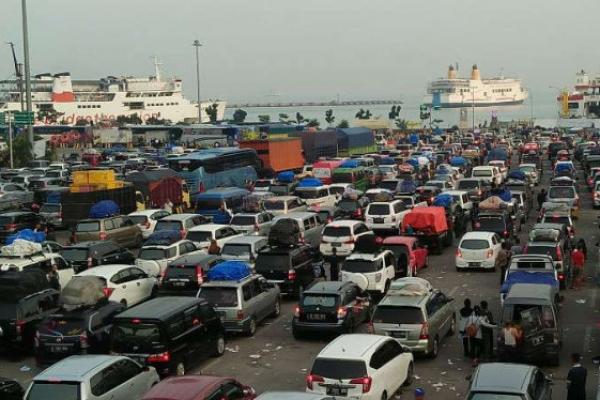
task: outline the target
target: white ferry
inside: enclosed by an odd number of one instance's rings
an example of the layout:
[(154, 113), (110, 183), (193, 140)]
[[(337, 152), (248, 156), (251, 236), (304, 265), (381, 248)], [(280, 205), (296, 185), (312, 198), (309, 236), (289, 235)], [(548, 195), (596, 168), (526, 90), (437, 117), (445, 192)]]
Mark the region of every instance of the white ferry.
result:
[(482, 79), (477, 65), (473, 65), (470, 79), (457, 77), (457, 68), (451, 65), (449, 68), (447, 78), (441, 78), (431, 82), (428, 85), (427, 94), (424, 100), (425, 104), (438, 108), (479, 107), (499, 106), (521, 104), (528, 98), (528, 92), (523, 86), (519, 79), (500, 77), (486, 79)]
[(592, 78), (582, 69), (576, 76), (575, 90), (573, 92), (566, 89), (557, 97), (559, 108), (558, 126), (571, 128), (578, 127), (600, 127), (600, 75)]
[[(72, 80), (69, 72), (37, 75), (32, 79), (32, 102), (37, 124), (50, 124), (57, 123), (72, 125), (83, 119), (96, 124), (116, 120), (118, 116), (131, 116), (135, 114), (144, 122), (151, 118), (169, 120), (173, 123), (183, 122), (198, 123), (198, 104), (191, 102), (183, 96), (181, 79), (162, 79), (158, 63), (155, 63), (155, 75), (143, 78), (133, 77), (109, 77), (98, 80)], [(21, 111), (21, 97), (18, 82), (14, 80), (0, 81), (0, 111)], [(222, 101), (201, 102), (202, 114), (202, 122), (209, 122), (209, 117), (205, 110), (217, 103), (217, 120), (223, 119), (226, 103)]]

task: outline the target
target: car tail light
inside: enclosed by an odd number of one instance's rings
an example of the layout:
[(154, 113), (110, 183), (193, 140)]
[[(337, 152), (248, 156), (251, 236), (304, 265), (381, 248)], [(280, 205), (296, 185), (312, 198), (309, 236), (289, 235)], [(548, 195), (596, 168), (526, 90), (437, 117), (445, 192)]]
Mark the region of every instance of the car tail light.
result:
[(17, 320), (15, 323), (15, 330), (17, 335), (20, 335), (24, 333), (25, 321), (23, 320)]
[(462, 252), (461, 250), (457, 248), (456, 253), (456, 257), (462, 258)]
[(258, 223), (255, 223), (254, 226), (254, 231), (257, 232), (259, 231), (259, 227), (260, 228)]
[(180, 232), (181, 239), (184, 239), (185, 238), (187, 234), (187, 230), (183, 229), (181, 229)]
[(149, 229), (151, 225), (149, 221), (147, 220), (144, 225), (146, 229)]
[(99, 238), (102, 242), (103, 241), (107, 239), (107, 235), (105, 231), (104, 233), (103, 231), (99, 233)]
[(359, 217), (358, 218), (362, 217), (362, 212), (361, 208), (357, 208), (353, 213), (352, 215), (355, 217)]
[(150, 363), (166, 363), (170, 362), (171, 356), (170, 358), (170, 354), (169, 351), (157, 354), (153, 354), (149, 356), (148, 355), (147, 362)]
[(493, 250), (488, 250), (486, 256), (486, 258), (492, 258), (493, 256)]
[(337, 318), (339, 319), (343, 319), (347, 316), (348, 310), (346, 307), (339, 307), (337, 311)]
[(503, 232), (503, 236), (506, 238), (510, 237), (509, 236), (509, 234), (508, 230), (504, 230)]
[(106, 298), (109, 298), (113, 292), (114, 290), (114, 288), (105, 287), (104, 289), (103, 287), (103, 292)]
[(288, 280), (291, 281), (295, 281), (296, 279), (296, 271), (294, 270), (289, 270), (288, 273)]
[(563, 257), (561, 248), (559, 247), (557, 247), (557, 252), (556, 250), (557, 257), (557, 261), (562, 261)]
[(13, 223), (5, 225), (5, 229), (9, 231), (13, 231), (17, 229), (17, 225)]
[(478, 190), (477, 194), (478, 192), (478, 196), (481, 196), (482, 195), (482, 191), (480, 190)]
[(93, 266), (93, 261), (92, 257), (88, 257), (87, 260), (87, 267), (90, 268)]
[(327, 219), (327, 223), (330, 223), (334, 221), (335, 220), (331, 217), (328, 217)]
[(306, 385), (309, 390), (313, 390), (313, 387), (314, 383), (324, 383), (324, 378), (320, 376), (312, 374), (308, 374), (306, 378)]
[(565, 280), (565, 275), (561, 273), (562, 274), (558, 274), (558, 280), (563, 281)]
[(80, 347), (83, 349), (85, 349), (89, 347), (88, 338), (87, 334), (88, 333), (84, 332), (83, 333), (79, 335)]
[(294, 317), (299, 318), (302, 311), (300, 307), (301, 306), (296, 306), (294, 312)]
[(421, 329), (419, 337), (420, 340), (425, 340), (429, 339), (429, 326), (428, 322), (423, 322), (425, 323), (422, 323)]
[(367, 393), (370, 391), (372, 384), (372, 378), (367, 376), (367, 377), (358, 378), (350, 380), (349, 384), (353, 384), (362, 385), (362, 393)]
[(243, 311), (242, 310), (238, 310), (236, 316), (237, 320), (244, 320), (245, 316)]
[(345, 244), (354, 244), (355, 242), (356, 241), (352, 238), (348, 240), (343, 242)]
[(367, 326), (368, 333), (373, 334), (375, 333), (374, 326), (372, 322), (370, 321)]
[(204, 280), (204, 275), (202, 267), (199, 265), (198, 264), (195, 268), (196, 276), (196, 280), (198, 284), (198, 285), (202, 285)]
[(39, 341), (40, 335), (38, 330), (37, 329), (34, 337), (34, 345), (36, 348), (39, 347), (40, 343)]

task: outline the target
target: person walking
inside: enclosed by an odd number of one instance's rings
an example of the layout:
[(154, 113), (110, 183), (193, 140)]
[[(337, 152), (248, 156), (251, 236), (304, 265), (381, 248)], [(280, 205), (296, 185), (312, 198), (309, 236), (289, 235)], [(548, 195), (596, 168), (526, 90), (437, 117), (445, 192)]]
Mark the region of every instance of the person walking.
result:
[(481, 313), (484, 318), (488, 321), (482, 324), (482, 350), (481, 355), (483, 359), (489, 360), (492, 358), (493, 352), (493, 348), (494, 332), (495, 324), (492, 312), (489, 310), (487, 301), (484, 300), (480, 302)]
[(479, 357), (481, 356), (482, 344), (482, 326), (488, 323), (487, 318), (483, 315), (479, 305), (475, 305), (472, 313), (466, 322), (465, 330), (472, 349), (471, 354), (472, 362), (473, 366), (477, 366), (479, 363)]
[(585, 258), (583, 251), (582, 251), (577, 248), (571, 253), (571, 261), (573, 269), (573, 279), (571, 284), (571, 288), (574, 289), (579, 290), (582, 286), (584, 270)]
[(506, 242), (501, 244), (501, 247), (496, 258), (494, 267), (497, 269), (500, 269), (500, 284), (503, 285), (506, 277), (506, 273), (510, 260), (510, 255), (507, 249), (508, 246)]
[(567, 400), (586, 400), (586, 388), (587, 370), (581, 364), (581, 354), (577, 353), (573, 353), (571, 356), (571, 360), (573, 365), (569, 370), (567, 377)]
[(586, 260), (587, 258), (587, 248), (586, 243), (584, 238), (580, 238), (577, 243), (576, 248), (581, 251), (582, 251), (585, 258)]
[(332, 256), (330, 262), (330, 280), (333, 281), (338, 281), (339, 279), (339, 267), (337, 253), (337, 249), (333, 247), (332, 252)]
[(464, 300), (464, 307), (459, 310), (459, 324), (458, 329), (462, 339), (463, 349), (464, 358), (471, 357), (472, 349), (470, 341), (466, 331), (467, 322), (473, 313), (471, 300), (468, 298)]
[(538, 210), (539, 211), (541, 210), (542, 206), (546, 199), (546, 195), (547, 195), (546, 191), (543, 187), (540, 192), (539, 192), (537, 196)]

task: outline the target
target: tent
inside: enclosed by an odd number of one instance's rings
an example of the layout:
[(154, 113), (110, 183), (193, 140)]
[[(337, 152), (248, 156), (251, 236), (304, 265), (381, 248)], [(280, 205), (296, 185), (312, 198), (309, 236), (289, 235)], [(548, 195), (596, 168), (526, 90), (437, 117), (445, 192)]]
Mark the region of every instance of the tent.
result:
[(224, 261), (211, 268), (208, 272), (207, 276), (210, 281), (238, 281), (252, 274), (251, 268), (245, 263), (240, 261)]
[(119, 206), (114, 201), (110, 200), (103, 200), (94, 204), (90, 209), (89, 214), (89, 218), (103, 218), (119, 214), (120, 210)]

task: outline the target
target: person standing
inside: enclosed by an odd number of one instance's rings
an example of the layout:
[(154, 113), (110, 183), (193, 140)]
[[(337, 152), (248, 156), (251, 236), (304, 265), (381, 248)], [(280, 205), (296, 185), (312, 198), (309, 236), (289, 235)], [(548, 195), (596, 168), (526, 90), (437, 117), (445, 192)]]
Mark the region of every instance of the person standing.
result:
[(506, 322), (502, 330), (502, 334), (504, 347), (504, 361), (510, 362), (514, 362), (516, 358), (517, 338), (517, 331), (511, 322)]
[(571, 356), (571, 361), (573, 362), (573, 366), (569, 370), (567, 377), (567, 400), (586, 400), (586, 389), (587, 370), (581, 364), (581, 355), (578, 353), (573, 353)]
[(470, 342), (471, 348), (472, 348), (471, 355), (473, 366), (477, 366), (479, 362), (479, 358), (481, 354), (482, 346), (482, 326), (488, 323), (487, 319), (482, 313), (481, 309), (479, 305), (475, 305), (472, 312), (471, 316), (467, 319), (466, 324), (465, 330)]
[(539, 211), (541, 210), (542, 206), (546, 199), (546, 195), (547, 195), (546, 191), (543, 187), (540, 192), (539, 192), (537, 196), (538, 210)]
[(483, 358), (487, 360), (491, 359), (493, 354), (493, 350), (494, 330), (495, 324), (492, 312), (489, 310), (487, 301), (484, 300), (480, 302), (481, 314), (488, 321), (482, 325), (482, 350), (481, 354)]
[(471, 300), (468, 298), (464, 300), (464, 307), (459, 310), (459, 324), (458, 328), (462, 339), (464, 357), (471, 357), (472, 351), (472, 347), (470, 342), (469, 337), (466, 332), (467, 321), (471, 316), (473, 314), (473, 310), (471, 306)]
[(506, 276), (506, 272), (509, 264), (509, 253), (507, 250), (507, 243), (503, 242), (496, 258), (495, 263), (495, 268), (500, 270), (501, 277), (500, 278), (500, 284), (503, 284)]
[(571, 253), (571, 261), (573, 268), (573, 281), (570, 287), (578, 290), (580, 289), (583, 281), (585, 258), (583, 251), (582, 251), (577, 248)]
[(334, 247), (332, 250), (332, 254), (330, 262), (330, 280), (333, 281), (338, 281), (339, 279), (339, 267), (337, 253), (337, 249)]

